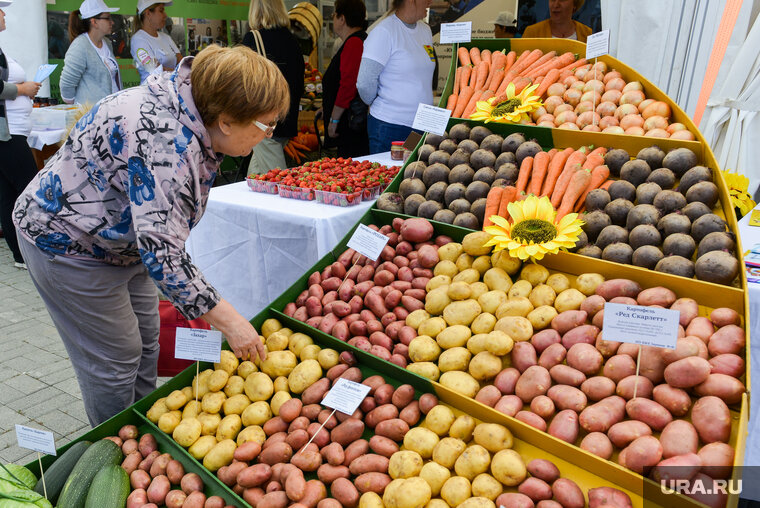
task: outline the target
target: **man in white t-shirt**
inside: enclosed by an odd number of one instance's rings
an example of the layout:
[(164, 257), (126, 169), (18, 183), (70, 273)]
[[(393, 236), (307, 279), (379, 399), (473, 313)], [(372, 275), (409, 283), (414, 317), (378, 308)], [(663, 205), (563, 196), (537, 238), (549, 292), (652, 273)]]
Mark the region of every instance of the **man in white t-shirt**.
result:
[(170, 0), (139, 0), (137, 8), (140, 29), (132, 37), (130, 43), (131, 53), (140, 74), (141, 85), (152, 72), (173, 71), (182, 56), (178, 48), (169, 35), (162, 31), (165, 25), (167, 17), (164, 6), (173, 4)]

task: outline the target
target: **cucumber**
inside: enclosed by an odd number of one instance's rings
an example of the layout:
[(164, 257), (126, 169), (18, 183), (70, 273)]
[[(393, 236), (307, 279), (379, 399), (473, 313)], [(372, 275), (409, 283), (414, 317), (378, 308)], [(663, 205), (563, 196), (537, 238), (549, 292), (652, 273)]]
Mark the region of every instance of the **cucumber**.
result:
[[(70, 474), (76, 463), (91, 443), (88, 441), (81, 441), (72, 445), (64, 454), (57, 458), (53, 464), (45, 471), (45, 486), (47, 490), (48, 499), (55, 504), (66, 480)], [(35, 486), (33, 490), (39, 494), (44, 495), (43, 483), (40, 479)]]
[(104, 439), (94, 443), (87, 448), (76, 463), (65, 483), (59, 497), (57, 505), (62, 508), (84, 508), (88, 491), (96, 473), (108, 465), (119, 465), (122, 459), (122, 453), (120, 447), (111, 440)]
[(87, 494), (85, 504), (85, 508), (124, 508), (128, 496), (130, 492), (130, 481), (128, 476), (124, 469), (119, 465), (107, 465), (97, 473), (93, 479)]

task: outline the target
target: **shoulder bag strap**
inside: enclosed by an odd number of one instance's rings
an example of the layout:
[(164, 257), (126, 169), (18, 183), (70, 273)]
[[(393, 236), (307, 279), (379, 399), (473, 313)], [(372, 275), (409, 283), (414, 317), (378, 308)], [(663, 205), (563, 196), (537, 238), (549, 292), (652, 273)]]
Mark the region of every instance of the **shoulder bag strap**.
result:
[(256, 51), (262, 56), (266, 58), (267, 57), (266, 52), (264, 45), (263, 40), (259, 31), (257, 30), (252, 30), (253, 35), (256, 48)]

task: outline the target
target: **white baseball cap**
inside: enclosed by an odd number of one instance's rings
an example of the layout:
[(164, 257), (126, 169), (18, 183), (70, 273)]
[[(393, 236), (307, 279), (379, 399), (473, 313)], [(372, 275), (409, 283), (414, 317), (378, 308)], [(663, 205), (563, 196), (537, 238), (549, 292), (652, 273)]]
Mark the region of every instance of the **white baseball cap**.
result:
[(10, 6), (13, 2), (13, 0), (0, 0), (0, 8), (4, 8)]
[(137, 6), (138, 14), (142, 14), (145, 10), (152, 6), (152, 5), (160, 3), (168, 5), (172, 5), (173, 2), (170, 0), (138, 0)]
[(516, 26), (516, 19), (514, 15), (508, 11), (503, 11), (498, 14), (496, 19), (489, 22), (489, 23), (506, 27)]
[(84, 0), (79, 8), (82, 19), (86, 19), (91, 18), (105, 12), (111, 13), (119, 11), (119, 7), (109, 7), (101, 0)]

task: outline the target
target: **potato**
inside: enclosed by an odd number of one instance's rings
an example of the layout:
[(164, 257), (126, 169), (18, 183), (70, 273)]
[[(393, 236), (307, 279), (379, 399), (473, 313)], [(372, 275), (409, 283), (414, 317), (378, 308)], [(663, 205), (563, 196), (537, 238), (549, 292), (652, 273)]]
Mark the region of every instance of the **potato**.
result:
[(451, 242), (447, 244), (442, 246), (438, 250), (439, 260), (455, 261), (463, 252), (463, 247), (461, 243)]
[(663, 451), (663, 457), (667, 459), (675, 456), (693, 453), (698, 453), (699, 438), (696, 430), (690, 422), (683, 420), (674, 420), (665, 427), (660, 436), (660, 441)]
[(571, 409), (576, 412), (580, 412), (583, 411), (587, 404), (587, 399), (585, 394), (580, 390), (574, 386), (560, 385), (554, 385), (547, 391), (547, 395), (554, 403), (556, 408), (560, 410)]
[(468, 300), (453, 302), (447, 305), (443, 310), (443, 317), (450, 326), (457, 325), (463, 325), (467, 326), (471, 324), (474, 319), (481, 313), (482, 309), (476, 300), (468, 299)]
[(416, 427), (409, 430), (404, 437), (404, 445), (405, 449), (416, 452), (424, 459), (428, 459), (432, 457), (433, 450), (439, 441), (439, 436), (429, 429), (422, 427)]
[(175, 390), (166, 397), (164, 403), (167, 409), (171, 411), (180, 409), (186, 404), (189, 398), (183, 391), (179, 390)]
[(451, 302), (451, 300), (448, 295), (448, 286), (442, 286), (427, 293), (425, 300), (425, 311), (432, 315), (440, 315), (443, 311)]
[(390, 508), (421, 508), (425, 507), (432, 497), (432, 492), (430, 487), (424, 479), (415, 476), (415, 478), (399, 479), (394, 480), (385, 487), (382, 500), (385, 507)]
[[(500, 506), (518, 508), (532, 508), (536, 506), (529, 497), (523, 494), (515, 492), (505, 492), (497, 497), (495, 501), (496, 506)], [(543, 501), (543, 503), (551, 503), (551, 501)], [(538, 508), (547, 508), (542, 505)], [(557, 506), (563, 506), (558, 503), (557, 502)]]
[(159, 419), (157, 425), (163, 432), (168, 433), (172, 433), (179, 424), (181, 420), (182, 415), (180, 411), (174, 410), (163, 414)]
[(447, 435), (451, 426), (455, 420), (455, 416), (452, 410), (447, 406), (439, 404), (434, 407), (428, 412), (424, 423), (424, 427), (428, 428), (438, 435), (442, 437)]
[(498, 481), (507, 486), (515, 486), (522, 482), (527, 475), (527, 470), (522, 458), (518, 453), (510, 449), (505, 450), (501, 450), (494, 454), (490, 466), (492, 476)]
[(445, 350), (439, 357), (438, 362), (438, 366), (441, 372), (443, 373), (451, 371), (466, 371), (470, 362), (471, 354), (466, 348), (460, 347), (456, 347)]
[(653, 400), (638, 398), (629, 400), (626, 404), (626, 412), (631, 419), (639, 420), (647, 424), (655, 431), (661, 431), (666, 425), (672, 421), (672, 415), (662, 406)]
[(461, 415), (454, 420), (448, 432), (450, 437), (462, 440), (466, 442), (472, 438), (473, 431), (476, 424), (475, 420), (471, 416), (464, 414), (466, 415)]
[(419, 474), (423, 466), (424, 462), (420, 454), (415, 451), (409, 450), (404, 450), (395, 453), (390, 457), (388, 468), (388, 473), (392, 479), (401, 479), (415, 477)]
[(461, 281), (470, 284), (474, 283), (479, 281), (481, 276), (479, 272), (473, 268), (466, 268), (463, 266), (459, 267), (459, 262), (458, 265), (460, 272), (452, 278), (452, 283)]
[(442, 332), (447, 327), (446, 323), (444, 319), (440, 317), (431, 317), (420, 323), (417, 329), (418, 335), (426, 335), (431, 337), (436, 338), (438, 334)]
[(489, 352), (485, 351), (475, 355), (469, 362), (468, 372), (473, 378), (479, 381), (485, 381), (494, 378), (502, 369), (502, 362), (499, 357)]
[(252, 402), (261, 401), (266, 401), (270, 399), (274, 392), (274, 384), (270, 376), (262, 372), (252, 372), (246, 379), (244, 388), (247, 396)]
[(444, 483), (451, 477), (451, 473), (449, 469), (440, 465), (436, 462), (430, 461), (423, 466), (419, 474), (419, 476), (425, 480), (431, 488), (431, 492), (433, 496), (438, 496)]
[(214, 414), (219, 412), (222, 406), (226, 399), (226, 395), (222, 392), (207, 392), (203, 397), (201, 401), (201, 407), (203, 411), (210, 414)]
[(472, 481), (471, 488), (473, 496), (494, 500), (503, 492), (503, 486), (494, 478), (489, 474), (484, 473), (476, 476)]
[(405, 324), (417, 330), (421, 323), (422, 323), (431, 317), (427, 311), (419, 309), (412, 312), (406, 317)]
[(217, 443), (216, 437), (213, 435), (201, 435), (188, 449), (188, 453), (198, 460), (202, 460), (205, 456)]
[(497, 267), (503, 269), (508, 275), (515, 275), (519, 270), (522, 265), (520, 260), (509, 255), (508, 251), (504, 250), (491, 254), (491, 263), (493, 267)]
[(527, 368), (520, 376), (514, 388), (515, 393), (523, 402), (528, 403), (534, 398), (539, 395), (545, 395), (551, 384), (551, 378), (549, 372), (546, 368), (536, 365)]
[(252, 373), (257, 371), (258, 369), (254, 363), (250, 361), (241, 362), (237, 369), (237, 374), (244, 379), (245, 379)]
[(605, 282), (605, 278), (601, 275), (597, 273), (586, 273), (578, 276), (575, 282), (575, 287), (586, 296), (594, 295), (598, 286)]
[[(294, 333), (289, 336), (289, 342), (288, 349), (296, 356), (300, 356), (302, 348), (308, 345), (313, 344), (313, 340), (308, 336), (302, 333)], [(288, 375), (286, 374), (276, 374), (279, 375)], [(284, 332), (281, 329), (280, 332)]]
[[(292, 398), (288, 392), (284, 391), (276, 391), (271, 400), (269, 405), (273, 414), (276, 416), (280, 416), (281, 409), (283, 405), (290, 400), (292, 400)], [(293, 418), (297, 417), (298, 415), (297, 413)], [(300, 400), (296, 399), (298, 402), (300, 404)], [(299, 405), (299, 412), (301, 406)]]
[(146, 414), (147, 418), (153, 423), (157, 423), (162, 415), (170, 411), (169, 410), (166, 405), (166, 398), (160, 398), (156, 400)]
[(442, 373), (438, 381), (446, 387), (471, 398), (475, 397), (480, 387), (479, 382), (466, 372), (456, 371), (450, 371)]
[(477, 316), (470, 326), (471, 331), (475, 334), (486, 334), (492, 331), (497, 321), (497, 319), (493, 314), (484, 312)]
[(476, 232), (470, 233), (463, 238), (462, 245), (464, 252), (472, 256), (478, 256), (490, 254), (492, 249), (490, 246), (483, 246), (490, 238), (490, 234), (480, 231)]
[(274, 379), (273, 384), (274, 389), (275, 393), (278, 392), (285, 392), (289, 391), (288, 380), (286, 376), (279, 376)]
[(244, 393), (244, 378), (238, 375), (230, 376), (223, 390), (225, 394), (228, 398), (237, 395)]
[(659, 441), (654, 436), (643, 436), (636, 439), (625, 449), (624, 466), (640, 474), (644, 474), (649, 468), (655, 466), (662, 458), (662, 447)]
[(220, 357), (220, 362), (213, 365), (216, 370), (222, 370), (226, 372), (230, 376), (234, 374), (239, 365), (239, 361), (237, 357), (231, 351), (227, 350), (222, 350)]
[(722, 442), (728, 442), (731, 430), (731, 419), (729, 410), (725, 402), (716, 396), (704, 396), (695, 402), (692, 411), (692, 422), (698, 433), (700, 440), (705, 443)]
[(473, 437), (475, 442), (489, 451), (495, 453), (503, 449), (507, 449), (512, 447), (513, 439), (511, 432), (505, 427), (499, 424), (487, 423), (481, 423), (476, 426), (474, 430)]
[(307, 388), (322, 377), (322, 369), (318, 361), (314, 359), (307, 359), (296, 365), (291, 371), (288, 376), (288, 386), (291, 392), (296, 394), (300, 394)]
[(303, 361), (310, 359), (317, 360), (320, 350), (321, 352), (321, 347), (315, 344), (305, 346), (301, 349), (301, 353), (298, 358)]
[(206, 454), (203, 459), (203, 466), (215, 473), (221, 466), (229, 465), (232, 461), (234, 452), (236, 448), (236, 442), (230, 439), (227, 439), (218, 443), (210, 450)]
[(382, 499), (378, 494), (372, 491), (367, 491), (362, 494), (359, 501), (359, 508), (383, 508), (383, 504)]
[(184, 407), (182, 411), (182, 419), (191, 418), (196, 418), (198, 414), (202, 412), (201, 405), (200, 401), (190, 400)]
[(237, 414), (229, 414), (222, 419), (217, 429), (216, 435), (217, 441), (232, 440), (236, 438), (242, 427), (241, 417)]
[(408, 351), (409, 357), (413, 362), (429, 362), (436, 361), (441, 353), (441, 349), (436, 341), (430, 337), (425, 335), (420, 335), (411, 341)]
[[(288, 376), (292, 370), (296, 367), (298, 360), (297, 355), (290, 351), (272, 351), (267, 356), (265, 360), (260, 364), (261, 371), (273, 378), (280, 376)], [(301, 341), (298, 353), (304, 346), (308, 345), (305, 341)]]
[(507, 296), (505, 292), (496, 290), (490, 290), (477, 298), (478, 302), (483, 312), (494, 314), (500, 306), (507, 302)]
[(494, 267), (485, 272), (483, 276), (483, 282), (488, 286), (489, 290), (498, 290), (506, 293), (512, 286), (512, 281), (506, 271), (505, 272), (502, 268)]
[(182, 420), (176, 425), (172, 432), (172, 437), (177, 443), (186, 448), (189, 447), (195, 443), (201, 435), (202, 431), (202, 426), (200, 421), (195, 418), (187, 418), (189, 419)]
[(608, 437), (604, 433), (598, 432), (593, 432), (586, 435), (581, 442), (580, 447), (585, 450), (604, 459), (609, 460), (613, 453), (613, 446)]
[(446, 481), (442, 487), (440, 494), (442, 499), (450, 506), (459, 506), (471, 497), (471, 485), (469, 479), (459, 476), (453, 476)]
[(720, 479), (728, 478), (731, 474), (734, 460), (734, 448), (725, 443), (715, 442), (706, 445), (699, 450), (698, 455), (704, 465), (701, 470), (704, 473), (713, 478)]
[(282, 329), (282, 325), (277, 319), (271, 318), (264, 321), (261, 326), (261, 334), (267, 339), (270, 335), (279, 330)]
[(432, 457), (435, 462), (448, 469), (453, 468), (456, 461), (466, 448), (466, 445), (464, 441), (460, 439), (452, 437), (443, 437), (434, 448)]
[(554, 307), (559, 313), (571, 310), (576, 310), (580, 308), (586, 297), (582, 292), (574, 288), (570, 288), (559, 293), (553, 303)]
[(488, 287), (484, 282), (477, 281), (470, 284), (471, 294), (471, 298), (477, 300), (484, 294), (489, 291)]
[(242, 422), (244, 426), (257, 425), (264, 425), (267, 421), (273, 417), (273, 414), (269, 404), (265, 401), (256, 401), (247, 406), (241, 414)]
[(530, 322), (534, 330), (540, 330), (548, 327), (552, 321), (558, 314), (556, 309), (550, 305), (543, 305), (536, 308), (527, 315), (527, 318)]
[(438, 381), (440, 375), (440, 371), (438, 367), (435, 363), (431, 362), (420, 362), (407, 365), (406, 369), (413, 373), (434, 381)]
[(465, 346), (472, 335), (471, 329), (468, 327), (460, 324), (447, 327), (438, 333), (435, 337), (437, 343), (442, 349), (447, 349)]
[(529, 299), (525, 297), (514, 297), (499, 306), (496, 311), (496, 317), (499, 319), (510, 316), (515, 316), (526, 317), (534, 308)]
[(529, 340), (533, 334), (533, 327), (530, 321), (526, 318), (518, 316), (508, 316), (499, 319), (495, 325), (494, 329), (505, 333), (511, 337), (515, 342), (525, 341)]
[(508, 292), (509, 299), (520, 297), (528, 297), (533, 288), (533, 286), (529, 281), (521, 279), (514, 283)]
[(566, 478), (558, 478), (552, 485), (552, 491), (554, 499), (558, 501), (564, 508), (583, 508), (585, 505), (585, 499), (582, 491), (575, 482)]
[(551, 287), (545, 284), (537, 284), (532, 290), (528, 297), (534, 307), (538, 307), (546, 305), (549, 306), (553, 305), (556, 298), (556, 293)]
[(599, 401), (614, 394), (616, 389), (616, 385), (614, 381), (604, 376), (594, 376), (583, 381), (580, 387), (589, 399), (593, 401)]
[[(574, 411), (570, 409), (566, 409), (559, 412), (555, 415), (550, 424), (548, 430), (549, 434), (557, 438), (572, 444), (576, 441), (579, 431), (578, 414)], [(591, 408), (587, 408), (583, 411), (587, 411)]]
[(275, 332), (267, 338), (265, 345), (268, 351), (282, 351), (288, 348), (289, 342), (289, 337), (284, 333)]

